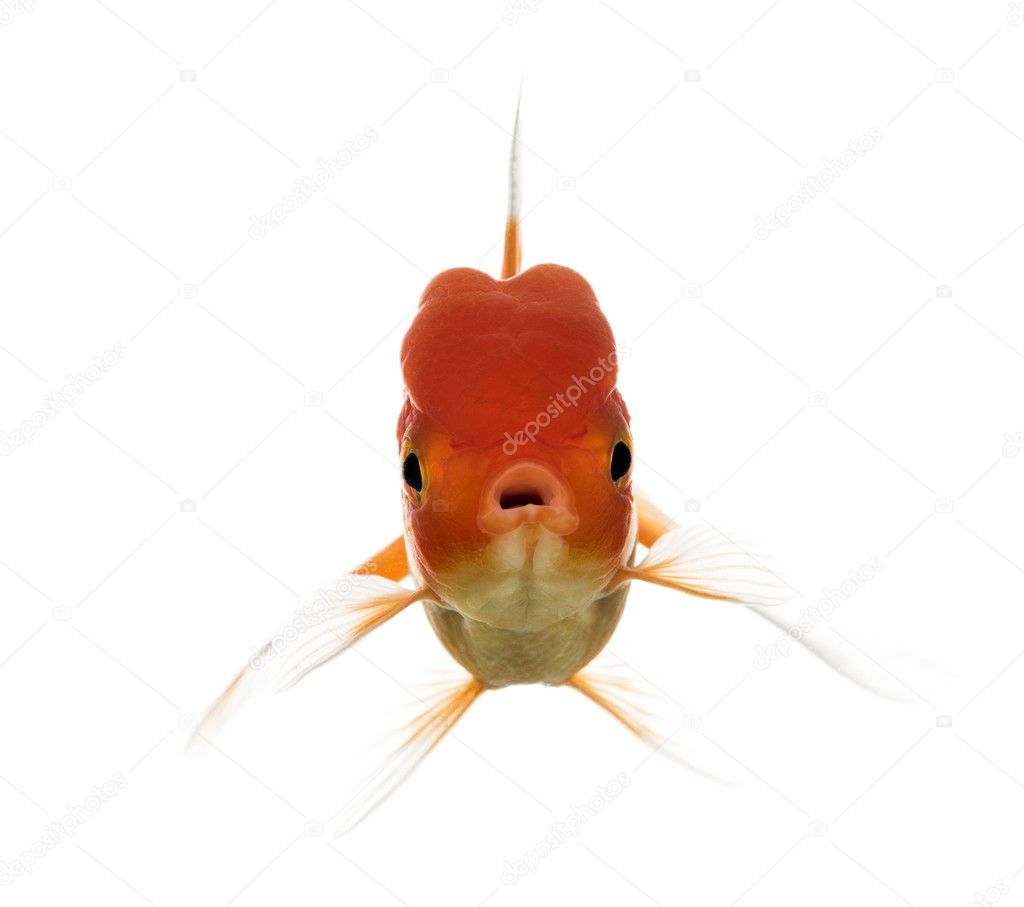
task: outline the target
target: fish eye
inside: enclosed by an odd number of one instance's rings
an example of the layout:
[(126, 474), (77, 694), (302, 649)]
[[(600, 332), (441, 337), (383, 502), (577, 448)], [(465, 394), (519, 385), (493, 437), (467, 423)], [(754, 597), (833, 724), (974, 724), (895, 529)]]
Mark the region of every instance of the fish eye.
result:
[(423, 491), (423, 479), (419, 459), (415, 452), (410, 451), (405, 458), (402, 465), (403, 478), (406, 484), (414, 491), (418, 494)]
[(626, 442), (619, 440), (613, 447), (610, 466), (610, 475), (613, 481), (617, 482), (623, 478), (629, 471), (631, 464), (632, 457), (630, 449)]

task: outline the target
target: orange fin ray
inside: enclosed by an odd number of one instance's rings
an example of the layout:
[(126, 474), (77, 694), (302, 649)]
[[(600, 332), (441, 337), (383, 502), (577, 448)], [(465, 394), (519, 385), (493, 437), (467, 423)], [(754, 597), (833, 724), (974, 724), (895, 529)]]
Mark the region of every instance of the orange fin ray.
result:
[(647, 554), (637, 566), (621, 568), (617, 576), (617, 581), (638, 580), (664, 586), (701, 598), (760, 607), (780, 604), (790, 597), (783, 589), (785, 582), (755, 555), (711, 527), (699, 527), (690, 529), (673, 529), (652, 540)]
[(407, 577), (410, 571), (404, 535), (398, 537), (358, 567), (351, 572), (357, 575), (377, 575), (396, 582), (400, 581)]
[(646, 548), (651, 548), (658, 538), (670, 531), (678, 528), (673, 521), (650, 501), (642, 496), (636, 495), (638, 518), (638, 541)]
[(297, 612), (293, 620), (260, 648), (200, 719), (191, 739), (208, 739), (218, 732), (242, 702), (261, 692), (287, 689), (312, 671), (339, 655), (361, 638), (427, 594), (425, 589), (411, 590), (381, 576), (346, 574), (329, 590), (323, 590)]
[(664, 755), (688, 769), (710, 780), (722, 782), (723, 778), (695, 764), (681, 755), (677, 749), (670, 744), (675, 732), (665, 735), (655, 730), (650, 721), (651, 712), (631, 700), (646, 694), (627, 680), (618, 677), (602, 676), (591, 673), (578, 672), (567, 680), (566, 684), (581, 693), (613, 717), (642, 742), (651, 747), (653, 751)]
[(487, 688), (473, 676), (435, 695), (425, 711), (407, 724), (408, 736), (383, 764), (332, 818), (342, 817), (333, 828), (334, 834), (341, 835), (352, 830), (388, 799), (434, 749)]
[[(728, 597), (723, 600), (733, 602), (740, 601), (749, 606), (751, 611), (783, 632), (788, 640), (794, 641), (832, 670), (866, 691), (890, 700), (903, 701), (908, 699), (903, 691), (899, 691), (878, 672), (867, 669), (862, 660), (852, 659), (819, 637), (810, 638), (797, 621), (761, 607), (765, 602), (757, 595), (753, 600)], [(652, 550), (660, 539), (679, 529), (668, 517), (650, 502), (638, 495), (639, 542), (647, 548)], [(688, 592), (692, 591), (694, 576), (689, 578), (689, 583), (677, 584), (666, 581), (663, 567), (654, 573), (658, 578), (650, 581)], [(772, 603), (782, 603), (781, 589), (785, 582), (779, 579), (776, 589), (779, 598), (773, 597)], [(723, 566), (730, 557), (727, 549), (719, 552), (719, 566)], [(711, 568), (713, 561), (710, 557), (703, 562), (704, 567)], [(760, 563), (751, 555), (751, 561), (756, 564)], [(761, 568), (769, 573), (768, 568)]]
[(341, 654), (359, 639), (400, 613), (411, 604), (424, 598), (426, 590), (410, 590), (382, 577), (357, 577), (358, 587), (332, 604), (321, 614), (319, 622), (304, 632), (302, 638), (284, 652), (277, 674), (275, 687), (278, 692), (288, 689), (314, 670)]

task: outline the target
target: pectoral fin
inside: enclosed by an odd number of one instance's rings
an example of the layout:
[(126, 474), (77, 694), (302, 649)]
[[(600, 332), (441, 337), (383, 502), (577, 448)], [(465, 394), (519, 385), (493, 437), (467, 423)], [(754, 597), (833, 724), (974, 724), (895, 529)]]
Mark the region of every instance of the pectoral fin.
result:
[(705, 598), (747, 605), (760, 618), (772, 624), (832, 669), (864, 689), (887, 698), (895, 698), (890, 684), (883, 683), (880, 678), (820, 638), (809, 638), (797, 623), (776, 612), (766, 611), (762, 606), (783, 603), (789, 596), (784, 594), (785, 583), (757, 559), (710, 527), (705, 530), (683, 530), (649, 501), (638, 497), (638, 540), (649, 552), (638, 566), (620, 571), (614, 582), (639, 579)]
[[(410, 590), (383, 576), (354, 573), (345, 575), (331, 590), (323, 590), (256, 653), (201, 718), (192, 738), (207, 738), (216, 733), (234, 710), (247, 698), (266, 689), (281, 690), (292, 686), (304, 676), (340, 654), (358, 640), (428, 594), (424, 589)], [(401, 568), (396, 556), (390, 560), (380, 557), (381, 566), (394, 576)]]
[(750, 605), (763, 606), (778, 604), (786, 600), (780, 579), (753, 555), (709, 526), (691, 529), (673, 529), (652, 540), (647, 554), (639, 564), (621, 569), (615, 577), (616, 583), (632, 580), (648, 582), (706, 599)]

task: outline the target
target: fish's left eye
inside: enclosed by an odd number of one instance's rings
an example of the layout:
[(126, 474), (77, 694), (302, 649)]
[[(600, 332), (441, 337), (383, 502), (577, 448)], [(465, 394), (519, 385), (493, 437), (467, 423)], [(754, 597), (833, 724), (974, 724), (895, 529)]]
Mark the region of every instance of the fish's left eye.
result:
[(625, 442), (620, 440), (613, 446), (610, 468), (610, 475), (613, 481), (617, 482), (625, 476), (629, 471), (631, 464), (632, 456), (629, 446)]
[(419, 459), (415, 452), (408, 453), (403, 462), (402, 468), (404, 480), (409, 487), (417, 493), (421, 492), (423, 488), (423, 479)]

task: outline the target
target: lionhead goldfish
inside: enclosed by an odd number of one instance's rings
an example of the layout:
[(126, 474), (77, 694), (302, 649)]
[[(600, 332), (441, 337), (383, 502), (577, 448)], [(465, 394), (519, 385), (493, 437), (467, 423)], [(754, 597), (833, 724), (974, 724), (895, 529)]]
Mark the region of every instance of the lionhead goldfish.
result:
[(568, 685), (584, 694), (649, 744), (660, 740), (622, 698), (620, 687), (584, 672), (589, 662), (604, 648), (620, 619), (632, 581), (650, 582), (701, 598), (760, 607), (780, 598), (772, 574), (715, 530), (683, 530), (633, 493), (634, 444), (628, 412), (615, 383), (621, 354), (589, 283), (573, 269), (544, 263), (521, 272), (517, 114), (512, 146), (509, 202), (501, 280), (470, 268), (447, 269), (428, 283), (400, 351), (405, 393), (397, 430), (405, 531), (338, 584), (330, 602), (285, 646), (279, 637), (268, 643), (206, 712), (195, 733), (207, 739), (238, 702), (272, 676), (276, 688), (287, 688), (417, 601), (422, 603), (432, 629), (469, 678), (444, 694), (414, 724), (412, 733), (353, 817), (361, 818), (411, 772), (482, 693), (514, 684)]

